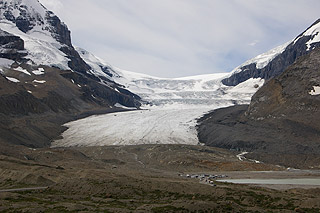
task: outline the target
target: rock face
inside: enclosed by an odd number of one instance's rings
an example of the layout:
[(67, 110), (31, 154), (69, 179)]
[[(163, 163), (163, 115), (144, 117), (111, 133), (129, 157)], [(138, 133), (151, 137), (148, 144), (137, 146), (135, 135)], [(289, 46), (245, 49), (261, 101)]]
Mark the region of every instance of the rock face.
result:
[(201, 119), (198, 128), (198, 136), (201, 141), (208, 145), (237, 150), (252, 152), (249, 157), (267, 162), (303, 168), (319, 168), (318, 160), (320, 152), (320, 93), (318, 89), (320, 86), (320, 47), (299, 59), (283, 73), (279, 76), (267, 82), (253, 97), (250, 106), (238, 106), (217, 110)]
[[(22, 73), (13, 68), (2, 70), (7, 75), (11, 78), (0, 75), (0, 143), (6, 143), (24, 145), (31, 147), (38, 147), (49, 146), (52, 140), (58, 136), (65, 128), (60, 126), (71, 120), (98, 113), (105, 113), (122, 110), (113, 106), (117, 103), (124, 103), (129, 106), (137, 106), (137, 99), (130, 95), (125, 95), (118, 92), (113, 89), (98, 83), (94, 80), (74, 72), (68, 71), (62, 71), (56, 68), (48, 67), (41, 67), (43, 74), (35, 76), (31, 70), (37, 73), (35, 67), (24, 67), (25, 70), (29, 70), (30, 75)], [(20, 82), (13, 82), (7, 79), (10, 78), (20, 79)]]
[(13, 60), (21, 60), (22, 58), (23, 57), (27, 55), (27, 54), (24, 50), (24, 42), (20, 37), (16, 36), (15, 36), (0, 29), (0, 58), (5, 58)]
[(302, 56), (308, 54), (312, 50), (320, 46), (320, 19), (313, 24), (304, 32), (302, 33), (295, 39), (293, 41), (276, 48), (249, 61), (238, 67), (234, 70), (232, 75), (222, 81), (225, 85), (234, 86), (250, 78), (261, 78), (267, 80), (280, 75), (287, 67), (294, 63), (296, 59)]
[(313, 50), (310, 54), (299, 59), (294, 65), (290, 67), (281, 75), (267, 82), (253, 97), (249, 108), (246, 115), (249, 119), (260, 120), (271, 118), (288, 118), (297, 120), (298, 122), (302, 122), (313, 128), (320, 129), (320, 122), (317, 122), (320, 117), (320, 94), (316, 93), (316, 88), (320, 87), (320, 72), (319, 68), (320, 64), (320, 48)]

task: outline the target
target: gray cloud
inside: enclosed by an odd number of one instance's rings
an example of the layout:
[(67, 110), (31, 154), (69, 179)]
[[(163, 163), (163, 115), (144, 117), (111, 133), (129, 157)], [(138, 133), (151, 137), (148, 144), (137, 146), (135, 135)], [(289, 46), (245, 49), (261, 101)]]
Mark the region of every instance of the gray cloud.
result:
[(74, 44), (88, 50), (113, 65), (123, 69), (164, 77), (173, 77), (220, 72), (228, 72), (246, 60), (292, 39), (318, 18), (318, 10), (320, 6), (320, 1), (315, 0), (221, 0), (105, 0), (39, 0), (45, 5), (56, 13), (71, 29)]

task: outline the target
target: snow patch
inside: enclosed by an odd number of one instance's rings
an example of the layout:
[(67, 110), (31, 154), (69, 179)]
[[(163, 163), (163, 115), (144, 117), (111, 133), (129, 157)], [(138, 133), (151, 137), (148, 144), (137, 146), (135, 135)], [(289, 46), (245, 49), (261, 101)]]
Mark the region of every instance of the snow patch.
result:
[(11, 77), (5, 77), (10, 81), (15, 83), (19, 83), (20, 81), (18, 79)]
[(42, 68), (37, 68), (39, 69), (31, 72), (35, 75), (41, 75), (45, 74), (44, 71), (44, 69)]
[(235, 86), (228, 90), (229, 93), (235, 93), (233, 92), (244, 93), (248, 93), (252, 94), (256, 92), (258, 88), (259, 88), (264, 85), (265, 80), (260, 78), (251, 78)]
[(236, 156), (240, 161), (244, 161), (242, 160), (247, 159), (243, 156), (249, 153), (247, 152), (243, 152), (241, 153)]
[(123, 105), (119, 103), (115, 103), (117, 104), (114, 104), (114, 107), (122, 108), (127, 109), (138, 109), (135, 107), (128, 107)]
[(31, 75), (30, 76), (32, 75), (25, 69), (21, 67), (14, 68), (15, 71), (21, 72), (27, 75)]
[(313, 96), (318, 95), (320, 95), (320, 86), (313, 86), (313, 89), (308, 93)]
[(42, 84), (47, 82), (44, 80), (33, 80), (34, 83), (37, 83)]

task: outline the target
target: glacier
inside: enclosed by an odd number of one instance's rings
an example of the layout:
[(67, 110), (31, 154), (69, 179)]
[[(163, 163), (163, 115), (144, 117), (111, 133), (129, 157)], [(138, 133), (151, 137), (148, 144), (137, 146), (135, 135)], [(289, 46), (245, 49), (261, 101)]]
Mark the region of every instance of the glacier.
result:
[[(228, 76), (228, 73), (223, 73), (176, 78), (172, 79), (168, 78), (160, 78), (138, 73), (126, 71), (113, 67), (107, 63), (82, 49), (77, 48), (81, 56), (91, 67), (95, 67), (97, 71), (93, 69), (92, 72), (98, 75), (106, 75), (101, 67), (108, 67), (108, 71), (113, 73), (112, 77), (108, 76), (109, 78), (122, 85), (127, 89), (139, 95), (144, 103), (140, 110), (136, 110), (102, 115), (97, 115), (71, 122), (64, 125), (69, 128), (62, 134), (62, 139), (57, 140), (52, 143), (52, 147), (89, 146), (122, 145), (155, 144), (187, 144), (194, 145), (199, 144), (195, 127), (198, 119), (206, 113), (212, 110), (237, 104), (248, 104), (252, 96), (264, 83), (264, 79), (250, 79), (236, 86), (231, 87), (223, 85), (221, 80)], [(126, 108), (126, 106), (117, 105), (114, 107), (121, 107)]]

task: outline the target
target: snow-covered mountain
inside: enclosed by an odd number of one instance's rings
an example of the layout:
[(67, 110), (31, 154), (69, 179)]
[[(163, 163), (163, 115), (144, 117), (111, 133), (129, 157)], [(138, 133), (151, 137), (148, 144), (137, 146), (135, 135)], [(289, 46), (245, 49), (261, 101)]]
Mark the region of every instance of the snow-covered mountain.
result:
[(241, 65), (237, 67), (230, 73), (215, 74), (172, 79), (160, 78), (126, 71), (113, 67), (107, 63), (84, 50), (81, 56), (87, 63), (96, 68), (97, 73), (106, 73), (116, 82), (124, 86), (129, 90), (139, 95), (145, 101), (154, 106), (189, 106), (197, 106), (201, 105), (206, 106), (226, 105), (250, 103), (251, 97), (264, 82), (280, 74), (299, 57), (305, 55), (314, 49), (320, 46), (320, 18), (306, 30), (293, 40), (288, 42), (245, 62)]
[(320, 46), (320, 19), (315, 22), (301, 34), (291, 41), (277, 47), (252, 59), (247, 61), (241, 65), (237, 67), (231, 72), (230, 76), (222, 81), (224, 85), (232, 86), (236, 85), (247, 80), (251, 78), (261, 78), (267, 80), (280, 75), (285, 69), (295, 62), (297, 58), (307, 54), (312, 50)]
[(224, 86), (221, 81), (229, 75), (228, 73), (209, 74), (207, 75), (192, 76), (180, 78), (161, 78), (143, 74), (122, 70), (112, 66), (106, 62), (83, 49), (77, 48), (78, 51), (86, 63), (95, 68), (94, 70), (96, 75), (108, 77), (132, 92), (139, 95), (144, 103), (144, 108), (154, 108), (156, 107), (177, 108), (209, 107), (213, 108), (226, 106), (236, 104), (246, 104), (250, 103), (251, 96), (256, 92), (259, 87), (263, 85), (264, 81), (259, 78), (254, 79), (250, 79), (236, 86)]
[[(37, 89), (26, 83), (30, 81), (36, 84), (41, 77), (43, 82), (45, 77), (49, 77), (47, 74), (47, 69), (54, 68), (58, 70), (57, 72), (64, 72), (63, 77), (72, 82), (77, 89), (83, 94), (82, 99), (107, 107), (112, 107), (118, 103), (122, 105), (133, 107), (139, 107), (139, 97), (122, 88), (122, 86), (112, 81), (106, 69), (102, 74), (98, 72), (99, 67), (92, 67), (83, 60), (73, 46), (71, 40), (70, 32), (67, 26), (52, 12), (48, 10), (37, 0), (0, 0), (0, 35), (1, 39), (0, 46), (0, 54), (1, 58), (6, 58), (5, 63), (1, 63), (2, 69), (2, 74), (6, 79), (23, 87), (28, 91), (35, 95)], [(34, 74), (37, 69), (43, 70), (41, 76)], [(23, 76), (16, 73), (19, 69), (25, 71)], [(49, 78), (46, 78), (47, 85), (51, 84)], [(64, 71), (70, 71), (69, 75)], [(57, 79), (51, 79), (51, 81), (57, 81)], [(86, 81), (92, 82), (92, 85)]]
[[(49, 67), (56, 67), (62, 70), (70, 70), (95, 80), (118, 93), (136, 97), (127, 90), (135, 93), (142, 97), (144, 103), (149, 103), (149, 106), (195, 106), (199, 105), (212, 106), (222, 106), (240, 103), (249, 103), (251, 96), (263, 82), (259, 78), (251, 79), (235, 88), (226, 86), (221, 83), (222, 78), (226, 78), (227, 74), (216, 74), (174, 79), (159, 78), (126, 71), (113, 67), (109, 64), (83, 49), (79, 48), (74, 48), (71, 43), (70, 32), (67, 27), (55, 14), (48, 10), (36, 0), (2, 0), (0, 3), (0, 28), (3, 34), (7, 34), (15, 38), (14, 42), (11, 41), (1, 45), (1, 53), (10, 53), (3, 55), (5, 58), (23, 63), (29, 66), (20, 67), (33, 75), (32, 71), (38, 68), (33, 66), (45, 65)], [(10, 71), (5, 71), (4, 74), (12, 80), (14, 78), (21, 83), (24, 79), (20, 79), (15, 75), (9, 75)], [(70, 78), (69, 80), (82, 87), (82, 83)], [(121, 105), (131, 107), (136, 105), (126, 103), (122, 101)], [(96, 99), (99, 94), (92, 94)], [(5, 48), (10, 46), (9, 51)], [(116, 104), (114, 100), (112, 104)]]
[[(18, 36), (25, 42), (25, 49), (29, 55), (24, 58), (31, 60), (29, 63), (60, 67), (60, 69), (68, 69), (69, 67), (68, 63), (72, 61), (71, 56), (75, 54), (74, 50), (71, 43), (70, 32), (65, 24), (61, 22), (59, 18), (55, 14), (48, 10), (36, 0), (2, 0), (0, 3), (0, 19), (1, 29), (16, 36)], [(82, 63), (83, 67), (87, 69), (89, 68)], [(76, 69), (75, 71), (80, 71)]]

